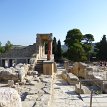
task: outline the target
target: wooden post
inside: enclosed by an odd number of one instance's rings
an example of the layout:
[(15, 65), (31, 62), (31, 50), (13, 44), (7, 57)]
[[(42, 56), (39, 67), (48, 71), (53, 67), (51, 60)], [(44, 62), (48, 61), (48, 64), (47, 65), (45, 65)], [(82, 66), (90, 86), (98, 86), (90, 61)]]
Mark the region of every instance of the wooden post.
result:
[(93, 90), (91, 90), (90, 102), (90, 107), (92, 107), (92, 98)]

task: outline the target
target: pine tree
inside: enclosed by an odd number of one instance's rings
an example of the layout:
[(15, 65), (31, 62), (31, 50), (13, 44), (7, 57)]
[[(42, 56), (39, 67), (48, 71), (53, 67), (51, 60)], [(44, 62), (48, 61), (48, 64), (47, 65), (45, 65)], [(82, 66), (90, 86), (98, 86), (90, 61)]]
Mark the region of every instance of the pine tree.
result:
[(10, 41), (7, 41), (6, 45), (5, 43), (5, 52), (10, 51), (8, 50), (12, 49), (13, 45)]

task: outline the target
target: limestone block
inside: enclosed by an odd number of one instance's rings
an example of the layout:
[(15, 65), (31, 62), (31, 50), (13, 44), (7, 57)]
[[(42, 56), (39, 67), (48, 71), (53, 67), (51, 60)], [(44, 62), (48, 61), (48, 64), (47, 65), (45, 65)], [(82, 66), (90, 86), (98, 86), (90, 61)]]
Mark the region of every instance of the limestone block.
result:
[(75, 87), (75, 89), (76, 93), (81, 94), (90, 94), (91, 92), (86, 86), (82, 86), (82, 84), (80, 89), (80, 84), (76, 84)]
[(8, 80), (8, 85), (9, 87), (13, 87), (14, 85), (14, 81), (12, 80)]
[(6, 87), (2, 87), (1, 89), (0, 87), (0, 107), (22, 107), (21, 100), (21, 99), (17, 91), (14, 89)]
[(30, 64), (34, 64), (36, 58), (31, 58), (30, 60)]
[(76, 84), (75, 87), (75, 92), (78, 94), (83, 94), (84, 93), (82, 89), (80, 89), (80, 85), (78, 84)]
[(13, 71), (11, 70), (13, 69), (8, 68), (6, 69), (1, 69), (0, 72), (0, 79), (8, 81), (6, 80), (12, 80), (17, 81), (18, 79), (18, 73)]
[(68, 61), (64, 61), (64, 68), (67, 69), (68, 69), (69, 65), (69, 62)]
[(67, 73), (67, 80), (69, 84), (78, 84), (79, 82), (79, 81), (78, 77), (71, 73)]
[(32, 81), (33, 80), (33, 76), (26, 76), (24, 79), (27, 81), (25, 82)]
[(22, 82), (24, 80), (26, 73), (25, 69), (23, 68), (25, 67), (20, 67), (22, 68), (17, 68), (18, 76), (20, 81)]
[(38, 71), (33, 71), (32, 70), (31, 75), (38, 75)]
[(64, 80), (67, 81), (67, 77), (68, 79), (66, 71), (63, 71), (61, 75)]
[(70, 71), (74, 74), (79, 77), (81, 77), (85, 78), (86, 74), (86, 70), (87, 64), (80, 62), (75, 62), (73, 65), (73, 66)]
[(46, 75), (52, 75), (54, 72), (54, 62), (52, 61), (43, 61), (43, 74)]
[(25, 72), (26, 76), (29, 70), (30, 66), (29, 64), (25, 64), (23, 65)]
[(30, 65), (28, 64), (24, 64), (20, 63), (16, 65), (15, 68), (18, 69), (22, 69), (25, 73), (26, 76), (28, 71), (29, 71)]
[(79, 69), (78, 71), (79, 65), (79, 64), (80, 63), (76, 62), (73, 64), (72, 73), (78, 76), (78, 73)]
[(79, 72), (78, 70), (79, 74), (78, 73), (79, 77), (81, 77), (85, 78), (86, 70), (85, 70), (87, 66), (87, 64), (80, 62), (79, 63), (79, 69), (78, 67)]

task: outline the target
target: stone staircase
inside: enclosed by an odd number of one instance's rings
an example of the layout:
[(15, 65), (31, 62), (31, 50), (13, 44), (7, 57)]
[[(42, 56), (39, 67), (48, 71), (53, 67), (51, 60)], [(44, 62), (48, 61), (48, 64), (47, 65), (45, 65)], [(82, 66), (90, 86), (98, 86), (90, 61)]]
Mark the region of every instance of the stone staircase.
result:
[(43, 73), (43, 60), (37, 60), (37, 64), (35, 66), (35, 71), (38, 71), (38, 73)]
[(43, 61), (47, 60), (47, 56), (46, 55), (41, 58), (37, 60), (37, 64), (35, 66), (35, 71), (38, 71), (38, 73), (43, 73)]

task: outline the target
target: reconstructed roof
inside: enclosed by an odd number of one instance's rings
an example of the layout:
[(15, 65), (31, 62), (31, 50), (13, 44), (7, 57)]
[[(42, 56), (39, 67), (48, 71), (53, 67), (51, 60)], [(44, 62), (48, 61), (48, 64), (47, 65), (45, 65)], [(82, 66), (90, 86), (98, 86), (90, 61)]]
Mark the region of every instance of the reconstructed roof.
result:
[(22, 57), (20, 58), (25, 57), (31, 57), (35, 52), (36, 54), (36, 43), (32, 45), (31, 45), (21, 48), (14, 48), (5, 53), (1, 54), (0, 57), (1, 58), (18, 58)]

